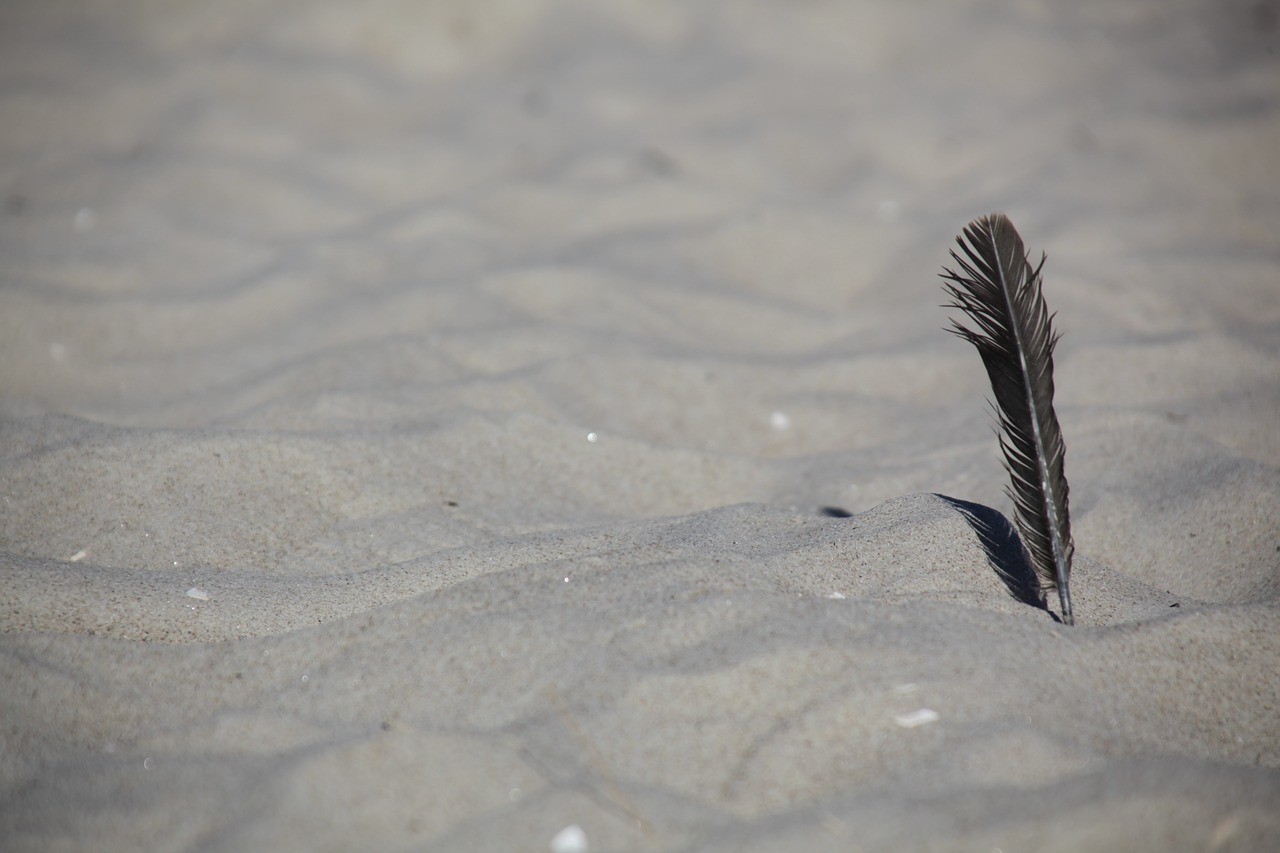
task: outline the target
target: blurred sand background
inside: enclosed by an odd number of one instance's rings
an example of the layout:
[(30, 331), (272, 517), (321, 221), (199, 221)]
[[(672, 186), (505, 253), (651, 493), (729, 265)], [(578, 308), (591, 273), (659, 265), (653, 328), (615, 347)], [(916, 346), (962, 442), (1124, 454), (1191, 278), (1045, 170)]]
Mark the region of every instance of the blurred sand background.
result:
[[(1280, 848), (1280, 13), (1276, 2), (749, 2), (65, 2), (0, 5), (0, 847), (6, 850), (570, 850), (575, 825), (592, 851), (1256, 850)], [(1077, 549), (1075, 628), (1011, 597), (970, 519), (1010, 513), (978, 355), (948, 334), (938, 273), (961, 226), (992, 209), (1010, 213), (1033, 253), (1047, 251), (1046, 294), (1063, 334), (1056, 371)]]

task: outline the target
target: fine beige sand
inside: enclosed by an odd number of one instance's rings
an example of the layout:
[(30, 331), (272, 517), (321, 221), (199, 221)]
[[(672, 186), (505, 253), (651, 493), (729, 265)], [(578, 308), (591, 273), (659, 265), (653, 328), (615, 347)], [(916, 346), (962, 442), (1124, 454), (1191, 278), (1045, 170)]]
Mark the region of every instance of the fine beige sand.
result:
[[(13, 2), (0, 5), (0, 842), (5, 851), (351, 851), (1254, 851), (1280, 848), (1280, 8), (1246, 0), (1031, 2), (601, 2)], [(966, 221), (1003, 209), (1047, 263), (1045, 292), (1062, 333), (1056, 376), (1077, 547), (1074, 628), (1011, 594), (996, 571), (1017, 555), (980, 359), (947, 325), (938, 273)]]

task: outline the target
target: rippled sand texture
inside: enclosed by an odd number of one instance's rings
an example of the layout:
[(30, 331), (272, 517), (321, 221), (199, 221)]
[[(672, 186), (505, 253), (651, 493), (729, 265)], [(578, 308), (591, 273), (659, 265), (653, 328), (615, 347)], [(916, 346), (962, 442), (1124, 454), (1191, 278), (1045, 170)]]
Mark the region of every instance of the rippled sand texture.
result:
[[(15, 3), (0, 4), (0, 840), (3, 850), (574, 850), (575, 825), (591, 851), (1259, 850), (1280, 845), (1280, 11), (1273, 2), (725, 2)], [(1011, 214), (1033, 252), (1048, 251), (1046, 295), (1063, 332), (1056, 376), (1077, 547), (1075, 629), (1012, 596), (991, 565), (1009, 555), (1008, 504), (978, 356), (948, 334), (938, 271), (966, 221), (998, 208)]]

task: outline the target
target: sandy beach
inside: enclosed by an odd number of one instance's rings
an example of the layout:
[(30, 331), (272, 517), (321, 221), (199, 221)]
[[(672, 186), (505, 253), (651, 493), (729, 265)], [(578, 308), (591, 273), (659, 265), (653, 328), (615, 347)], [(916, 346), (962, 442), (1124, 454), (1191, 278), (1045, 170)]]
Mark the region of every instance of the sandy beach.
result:
[[(640, 1), (20, 3), (0, 6), (0, 845), (6, 851), (1194, 851), (1280, 850), (1280, 8), (1271, 2), (670, 2)], [(1044, 292), (1062, 337), (1054, 360), (1076, 550), (1073, 627), (1014, 594), (996, 569), (1018, 550), (981, 359), (948, 325), (939, 273), (966, 222), (997, 209), (1010, 214), (1035, 259), (1047, 252)]]

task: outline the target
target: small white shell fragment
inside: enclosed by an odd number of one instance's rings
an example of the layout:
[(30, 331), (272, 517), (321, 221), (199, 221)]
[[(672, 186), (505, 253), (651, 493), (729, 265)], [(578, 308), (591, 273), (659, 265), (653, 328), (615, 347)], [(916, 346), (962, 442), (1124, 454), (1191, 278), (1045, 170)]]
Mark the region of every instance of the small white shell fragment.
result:
[(845, 595), (837, 591), (827, 594), (828, 599), (839, 600), (843, 600), (847, 597)]
[(551, 853), (587, 853), (588, 845), (585, 833), (580, 826), (575, 824), (564, 828), (551, 838), (550, 847)]
[(922, 708), (907, 714), (895, 716), (894, 720), (896, 724), (904, 728), (913, 728), (935, 722), (939, 720), (940, 716), (936, 711), (926, 708)]
[(74, 554), (70, 557), (68, 559), (69, 562), (78, 562), (83, 559), (87, 556), (87, 552), (85, 549), (81, 549)]
[(186, 593), (187, 596), (201, 601), (209, 601), (209, 596), (207, 592), (198, 587), (189, 588)]

